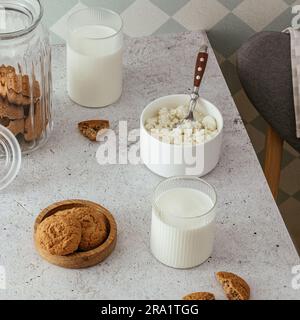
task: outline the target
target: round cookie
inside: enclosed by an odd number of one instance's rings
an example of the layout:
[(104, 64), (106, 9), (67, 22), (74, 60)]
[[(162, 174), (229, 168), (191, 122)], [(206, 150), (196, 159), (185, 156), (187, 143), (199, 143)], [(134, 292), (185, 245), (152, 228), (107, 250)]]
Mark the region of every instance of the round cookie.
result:
[(67, 217), (51, 216), (43, 221), (37, 228), (36, 239), (41, 248), (53, 255), (64, 256), (74, 253), (78, 248), (79, 244), (81, 240), (81, 235), (82, 231), (81, 224), (78, 220)]
[(81, 240), (79, 245), (79, 249), (83, 251), (88, 251), (96, 248), (102, 244), (107, 240), (108, 236), (108, 229), (106, 221), (106, 217), (101, 213), (97, 212), (93, 209), (88, 207), (79, 207), (57, 213), (56, 215), (65, 217), (70, 216), (74, 217), (81, 223), (82, 231)]

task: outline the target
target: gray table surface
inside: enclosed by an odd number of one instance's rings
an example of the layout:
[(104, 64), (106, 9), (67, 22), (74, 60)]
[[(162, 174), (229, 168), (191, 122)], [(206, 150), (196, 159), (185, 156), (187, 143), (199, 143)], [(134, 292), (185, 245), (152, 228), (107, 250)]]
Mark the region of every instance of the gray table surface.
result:
[[(77, 123), (82, 120), (97, 118), (109, 119), (116, 130), (119, 120), (128, 120), (129, 129), (139, 128), (139, 117), (144, 107), (154, 99), (167, 94), (184, 93), (191, 88), (195, 59), (199, 45), (207, 38), (204, 32), (189, 32), (181, 34), (126, 40), (124, 93), (120, 101), (111, 107), (103, 109), (88, 109), (75, 105), (67, 96), (66, 85), (65, 46), (55, 46), (53, 52), (54, 97), (53, 110), (55, 125), (54, 131), (47, 145), (33, 154), (24, 157), (22, 169), (16, 181), (0, 195), (0, 264), (6, 268), (7, 290), (0, 290), (0, 299), (180, 299), (186, 294), (196, 291), (210, 291), (215, 293), (218, 299), (224, 299), (223, 293), (213, 276), (216, 271), (229, 271), (238, 273), (248, 281), (252, 289), (252, 299), (300, 299), (300, 292), (292, 289), (292, 267), (300, 264), (299, 258), (268, 187), (255, 153), (240, 117), (212, 51), (206, 74), (200, 94), (218, 106), (223, 114), (225, 122), (224, 146), (221, 160), (217, 168), (204, 179), (216, 187), (219, 198), (215, 248), (211, 259), (199, 267), (191, 270), (175, 270), (159, 264), (151, 254), (149, 248), (149, 236), (151, 216), (151, 198), (155, 187), (162, 179), (154, 175), (142, 165), (109, 165), (101, 166), (97, 163), (95, 155), (99, 145), (91, 143), (77, 132)], [(102, 264), (86, 270), (67, 270), (53, 266), (42, 260), (35, 251), (32, 239), (34, 221), (40, 210), (56, 201), (77, 198), (86, 199), (100, 203), (111, 210), (117, 219), (119, 235), (117, 247), (113, 254)]]

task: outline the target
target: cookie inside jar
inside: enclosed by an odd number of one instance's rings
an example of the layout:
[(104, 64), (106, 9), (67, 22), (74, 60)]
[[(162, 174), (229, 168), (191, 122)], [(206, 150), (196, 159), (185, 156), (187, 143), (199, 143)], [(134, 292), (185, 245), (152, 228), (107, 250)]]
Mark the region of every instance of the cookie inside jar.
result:
[(0, 69), (0, 124), (6, 127), (16, 136), (21, 146), (23, 152), (28, 152), (34, 150), (38, 146), (46, 139), (45, 136), (51, 118), (50, 115), (49, 104), (50, 97), (44, 96), (42, 95), (41, 82), (33, 75), (24, 74), (20, 66), (18, 71), (13, 66), (1, 64)]

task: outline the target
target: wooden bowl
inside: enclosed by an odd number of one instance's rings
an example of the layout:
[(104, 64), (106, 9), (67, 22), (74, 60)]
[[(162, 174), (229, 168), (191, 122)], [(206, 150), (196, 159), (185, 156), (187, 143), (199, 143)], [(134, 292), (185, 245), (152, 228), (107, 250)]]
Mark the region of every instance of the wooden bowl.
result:
[[(114, 218), (109, 211), (98, 204), (89, 201), (81, 200), (68, 200), (53, 204), (42, 211), (36, 219), (34, 227), (34, 240), (36, 248), (41, 257), (48, 261), (50, 263), (64, 268), (75, 269), (79, 269), (94, 266), (105, 260), (113, 251), (115, 248), (117, 240), (117, 226)], [(76, 252), (70, 255), (64, 256), (56, 256), (49, 253), (41, 248), (36, 240), (36, 233), (38, 225), (45, 219), (60, 211), (71, 209), (75, 207), (86, 207), (86, 206), (94, 208), (95, 210), (104, 214), (109, 225), (109, 235), (106, 241), (100, 246), (92, 250), (85, 252)]]

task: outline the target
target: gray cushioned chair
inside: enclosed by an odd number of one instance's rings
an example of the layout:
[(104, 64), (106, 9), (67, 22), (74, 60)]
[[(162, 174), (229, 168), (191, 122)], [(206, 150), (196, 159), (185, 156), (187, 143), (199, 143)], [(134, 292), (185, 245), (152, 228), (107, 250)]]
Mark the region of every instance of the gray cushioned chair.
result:
[(265, 174), (275, 199), (278, 193), (283, 145), (284, 140), (288, 143), (295, 149), (300, 152), (300, 140), (296, 136), (296, 129), (292, 82), (291, 58), (290, 39), (289, 34), (277, 32), (261, 32), (252, 37), (240, 49), (237, 56), (238, 72), (242, 85), (248, 97), (258, 111), (268, 123), (269, 127), (266, 140)]

